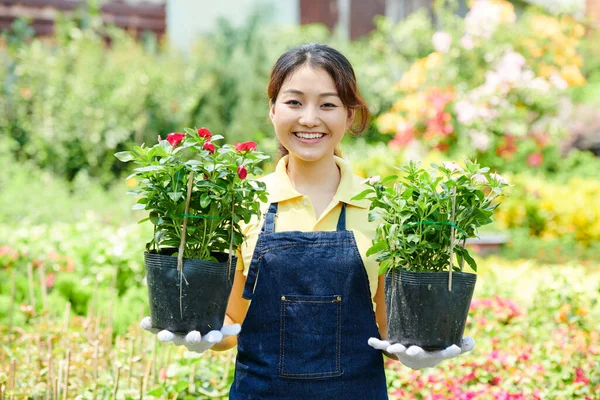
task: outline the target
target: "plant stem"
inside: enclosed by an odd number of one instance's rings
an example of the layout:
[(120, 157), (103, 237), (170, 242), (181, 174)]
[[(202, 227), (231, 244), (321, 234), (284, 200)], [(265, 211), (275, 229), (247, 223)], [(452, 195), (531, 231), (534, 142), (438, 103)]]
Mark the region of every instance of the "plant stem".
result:
[(454, 226), (456, 198), (456, 188), (455, 185), (452, 189), (452, 209), (451, 218), (452, 222), (451, 229), (450, 245), (449, 260), (450, 264), (449, 273), (449, 285), (448, 287), (449, 291), (452, 291), (452, 287), (453, 253), (454, 241), (455, 231)]
[(178, 253), (177, 265), (177, 269), (179, 273), (180, 280), (179, 285), (180, 283), (180, 315), (183, 320), (182, 300), (183, 278), (183, 259), (185, 247), (186, 234), (189, 208), (190, 201), (193, 181), (194, 175), (194, 171), (191, 171), (188, 178), (188, 184), (186, 201), (184, 214), (184, 219), (181, 238), (180, 245)]

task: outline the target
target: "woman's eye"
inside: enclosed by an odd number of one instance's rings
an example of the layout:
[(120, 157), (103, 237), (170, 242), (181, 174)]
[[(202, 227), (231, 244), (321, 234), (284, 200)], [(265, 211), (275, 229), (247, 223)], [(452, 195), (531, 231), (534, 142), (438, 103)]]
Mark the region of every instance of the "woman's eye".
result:
[(297, 106), (302, 105), (296, 100), (290, 100), (284, 103), (290, 105), (294, 106)]
[(334, 104), (330, 103), (326, 103), (322, 105), (322, 107), (331, 108), (338, 107)]

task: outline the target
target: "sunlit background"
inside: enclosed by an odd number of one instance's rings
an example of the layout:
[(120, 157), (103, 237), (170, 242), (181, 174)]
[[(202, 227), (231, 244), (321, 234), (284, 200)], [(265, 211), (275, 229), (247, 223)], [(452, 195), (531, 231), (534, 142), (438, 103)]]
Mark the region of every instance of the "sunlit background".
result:
[(256, 141), (260, 149), (274, 158), (263, 166), (267, 174), (273, 170), (277, 146), (268, 117), (266, 90), (270, 68), (281, 53), (298, 44), (321, 41), (342, 51), (353, 63), (362, 93), (373, 115), (365, 134), (345, 137), (341, 150), (359, 176), (388, 175), (407, 160), (432, 161), (475, 159), (507, 178), (512, 185), (492, 224), (468, 245), (476, 254), (479, 278), (465, 333), (478, 340), (474, 353), (441, 364), (437, 369), (416, 372), (390, 360), (386, 368), (391, 399), (600, 399), (600, 0), (468, 1), (397, 0), (203, 0), (135, 1), (17, 0), (0, 2), (0, 399), (175, 399), (226, 399), (234, 371), (235, 351), (195, 355), (170, 345), (157, 345), (154, 336), (141, 332), (138, 323), (148, 312), (142, 250), (153, 227), (137, 223), (144, 211), (131, 211), (135, 198), (125, 193), (138, 184), (128, 177), (131, 166), (118, 161), (113, 154), (143, 143), (155, 144), (158, 136), (203, 125), (229, 142)]

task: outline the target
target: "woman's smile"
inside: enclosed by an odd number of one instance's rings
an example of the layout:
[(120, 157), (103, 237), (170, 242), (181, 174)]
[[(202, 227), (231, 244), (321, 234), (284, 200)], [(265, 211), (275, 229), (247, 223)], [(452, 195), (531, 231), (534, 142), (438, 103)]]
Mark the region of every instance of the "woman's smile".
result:
[(320, 142), (327, 136), (325, 133), (319, 132), (292, 132), (293, 136), (295, 136), (300, 142), (305, 143), (315, 144)]

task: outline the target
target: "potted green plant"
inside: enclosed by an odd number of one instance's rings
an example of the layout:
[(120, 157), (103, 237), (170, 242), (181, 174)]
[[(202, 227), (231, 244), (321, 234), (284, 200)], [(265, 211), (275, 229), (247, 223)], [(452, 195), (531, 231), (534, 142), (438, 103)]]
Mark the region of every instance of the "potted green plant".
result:
[(196, 130), (185, 128), (185, 133), (170, 133), (164, 141), (158, 136), (158, 143), (150, 147), (136, 145), (132, 151), (119, 152), (114, 155), (121, 161), (139, 164), (127, 179), (136, 178), (139, 187), (128, 192), (137, 196), (137, 203), (133, 206), (133, 210), (145, 210), (149, 214), (139, 222), (151, 222), (154, 228), (151, 240), (147, 242), (144, 254), (152, 327), (185, 333), (196, 330), (202, 334), (222, 328), (227, 303), (233, 282), (236, 260), (233, 252), (245, 239), (240, 227), (241, 220), (248, 223), (251, 217), (260, 214), (259, 201), (267, 201), (265, 183), (247, 178), (248, 174), (261, 175), (260, 163), (269, 157), (257, 151), (255, 142), (217, 145), (223, 137), (203, 128)]
[(444, 349), (453, 344), (460, 345), (476, 280), (476, 274), (463, 272), (465, 261), (475, 273), (478, 267), (465, 246), (466, 240), (477, 236), (478, 228), (492, 222), (493, 211), (499, 206), (499, 199), (508, 183), (505, 178), (467, 160), (464, 168), (453, 162), (445, 162), (441, 165), (431, 164), (432, 170), (421, 169), (419, 163), (411, 162), (399, 169), (402, 173), (401, 178), (390, 176), (383, 179), (372, 177), (364, 181), (368, 188), (354, 198), (366, 198), (371, 201), (369, 221), (380, 221), (375, 237), (367, 255), (375, 254), (380, 264), (380, 274), (385, 274), (385, 296), (388, 327), (388, 340), (392, 343), (400, 343), (406, 346), (416, 345), (426, 350), (437, 350)]

